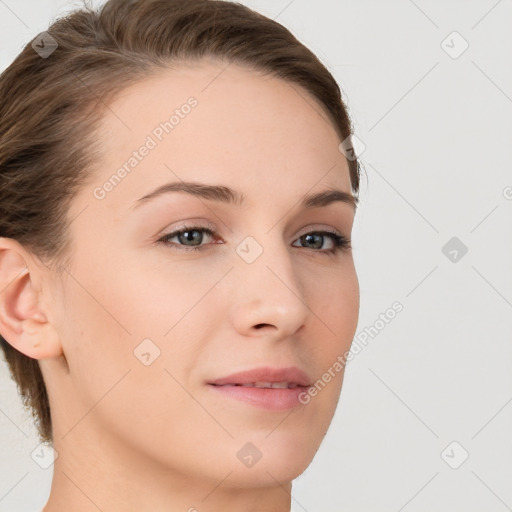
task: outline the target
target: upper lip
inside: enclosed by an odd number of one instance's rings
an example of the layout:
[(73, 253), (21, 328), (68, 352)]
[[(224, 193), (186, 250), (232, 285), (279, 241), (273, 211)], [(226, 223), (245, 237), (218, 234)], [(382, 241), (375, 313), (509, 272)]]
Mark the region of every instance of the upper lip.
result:
[(310, 386), (310, 380), (307, 374), (303, 371), (296, 367), (277, 368), (267, 367), (261, 367), (250, 370), (238, 372), (215, 380), (207, 383), (215, 385), (240, 384), (248, 384), (256, 382), (287, 382), (290, 384), (296, 384), (302, 386)]

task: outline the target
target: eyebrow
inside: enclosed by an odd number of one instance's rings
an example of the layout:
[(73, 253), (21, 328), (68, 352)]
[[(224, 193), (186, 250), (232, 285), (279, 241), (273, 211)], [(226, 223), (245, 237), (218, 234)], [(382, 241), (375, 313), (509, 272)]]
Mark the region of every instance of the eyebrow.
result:
[[(202, 183), (181, 181), (164, 184), (136, 201), (134, 206), (135, 208), (157, 197), (167, 193), (176, 192), (184, 192), (203, 199), (237, 205), (242, 205), (245, 200), (245, 195), (227, 186), (219, 185), (210, 185)], [(337, 189), (330, 189), (324, 191), (308, 195), (302, 198), (299, 204), (300, 208), (308, 209), (327, 206), (335, 202), (342, 202), (351, 205), (355, 210), (360, 199), (350, 193)]]

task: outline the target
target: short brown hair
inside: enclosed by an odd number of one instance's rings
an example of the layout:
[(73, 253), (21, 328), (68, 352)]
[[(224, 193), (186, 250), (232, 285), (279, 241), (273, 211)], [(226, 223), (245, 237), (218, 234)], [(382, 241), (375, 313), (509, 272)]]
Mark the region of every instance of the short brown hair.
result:
[[(0, 77), (0, 236), (14, 239), (40, 258), (60, 267), (69, 253), (67, 210), (74, 195), (91, 176), (100, 154), (94, 136), (109, 101), (127, 86), (176, 61), (212, 56), (243, 65), (300, 86), (311, 94), (325, 109), (342, 142), (351, 135), (352, 126), (336, 80), (318, 58), (279, 23), (260, 14), (241, 4), (223, 0), (110, 0), (97, 11), (87, 6), (57, 20), (47, 31), (31, 40)], [(37, 360), (20, 353), (0, 335), (0, 344), (25, 406), (30, 407), (42, 441), (53, 443), (51, 415), (47, 391)], [(353, 194), (358, 193), (360, 168), (357, 158), (348, 158)], [(36, 48), (51, 48), (49, 35), (58, 45), (49, 56), (41, 54)]]

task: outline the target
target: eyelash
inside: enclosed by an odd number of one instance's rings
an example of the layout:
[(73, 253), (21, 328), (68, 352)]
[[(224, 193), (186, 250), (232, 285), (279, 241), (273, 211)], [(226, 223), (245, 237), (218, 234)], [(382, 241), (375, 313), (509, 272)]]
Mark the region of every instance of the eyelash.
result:
[[(188, 247), (169, 242), (169, 239), (189, 231), (196, 231), (206, 233), (215, 238), (215, 232), (211, 229), (199, 226), (184, 226), (179, 230), (166, 234), (156, 241), (158, 243), (162, 243), (171, 248), (178, 251), (190, 252), (191, 251), (200, 251), (206, 248), (210, 244), (195, 246), (197, 247)], [(314, 231), (303, 234), (299, 239), (308, 235), (329, 235), (335, 243), (333, 249), (323, 250), (312, 249), (313, 251), (330, 255), (334, 255), (341, 251), (346, 251), (351, 249), (351, 240), (335, 232), (325, 231)]]

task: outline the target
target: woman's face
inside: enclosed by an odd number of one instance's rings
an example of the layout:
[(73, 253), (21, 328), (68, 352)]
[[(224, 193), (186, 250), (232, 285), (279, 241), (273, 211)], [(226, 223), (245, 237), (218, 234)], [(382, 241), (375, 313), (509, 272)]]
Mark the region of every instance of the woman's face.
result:
[[(355, 211), (352, 203), (340, 200), (302, 205), (306, 197), (333, 189), (351, 194), (348, 163), (338, 148), (340, 140), (318, 103), (304, 89), (235, 65), (205, 60), (192, 66), (184, 65), (129, 87), (110, 105), (99, 132), (105, 153), (91, 185), (83, 188), (74, 199), (69, 214), (73, 254), (61, 280), (53, 280), (51, 317), (60, 338), (69, 373), (53, 360), (41, 360), (51, 399), (56, 449), (69, 443), (77, 460), (101, 449), (101, 457), (145, 461), (149, 467), (220, 482), (227, 474), (239, 485), (266, 485), (294, 479), (308, 466), (324, 436), (335, 411), (344, 374), (331, 368), (349, 348), (356, 330), (359, 308), (359, 289), (351, 248), (337, 247), (333, 232), (350, 239)], [(298, 371), (303, 373), (303, 385), (313, 384), (331, 369), (331, 376), (314, 398), (298, 400)], [(174, 189), (143, 199), (165, 185), (184, 186), (185, 181), (200, 184), (195, 194)], [(284, 382), (290, 389), (257, 389), (252, 382)], [(232, 374), (264, 368), (278, 371), (230, 378)]]

